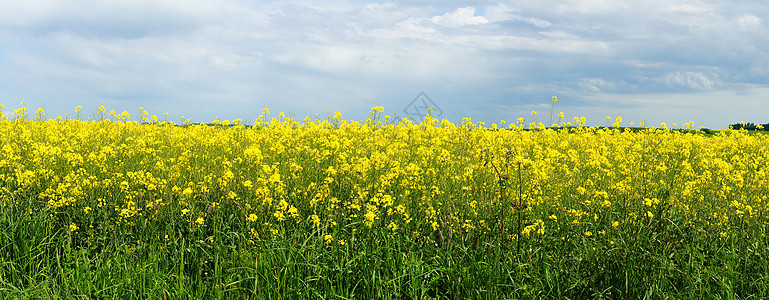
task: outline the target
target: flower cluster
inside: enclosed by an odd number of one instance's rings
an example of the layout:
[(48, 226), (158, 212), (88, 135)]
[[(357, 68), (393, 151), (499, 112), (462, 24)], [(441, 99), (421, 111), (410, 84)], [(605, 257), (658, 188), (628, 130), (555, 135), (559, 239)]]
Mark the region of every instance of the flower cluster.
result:
[[(362, 122), (342, 120), (338, 113), (326, 121), (309, 117), (301, 121), (282, 115), (270, 118), (266, 108), (252, 126), (230, 121), (205, 124), (159, 122), (142, 110), (141, 121), (130, 121), (129, 113), (110, 113), (111, 117), (88, 121), (41, 118), (26, 120), (26, 109), (14, 111), (16, 118), (0, 117), (0, 205), (49, 210), (54, 223), (74, 234), (105, 235), (117, 232), (131, 232), (153, 224), (176, 224), (187, 231), (207, 231), (231, 215), (252, 245), (258, 239), (279, 238), (287, 232), (305, 231), (327, 245), (347, 245), (368, 234), (400, 234), (419, 242), (468, 241), (470, 236), (505, 235), (510, 238), (536, 239), (546, 235), (609, 241), (627, 227), (673, 216), (683, 225), (704, 228), (716, 239), (744, 229), (743, 223), (767, 224), (769, 182), (764, 165), (769, 159), (766, 136), (734, 131), (712, 135), (653, 128), (636, 131), (620, 128), (621, 117), (609, 128), (585, 128), (583, 117), (556, 130), (539, 126), (524, 127), (523, 122), (487, 125), (466, 119), (460, 124), (428, 117), (420, 124), (385, 116), (385, 123), (378, 119), (384, 108), (375, 107), (369, 120)], [(517, 199), (525, 223), (520, 232), (508, 225), (512, 203), (500, 199)], [(483, 162), (490, 159), (496, 171)]]

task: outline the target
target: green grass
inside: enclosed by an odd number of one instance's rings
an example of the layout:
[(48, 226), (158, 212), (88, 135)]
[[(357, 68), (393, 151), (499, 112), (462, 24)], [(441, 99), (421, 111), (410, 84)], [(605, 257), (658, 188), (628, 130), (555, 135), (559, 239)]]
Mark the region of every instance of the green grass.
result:
[[(577, 299), (597, 298), (616, 299), (644, 298), (731, 299), (764, 299), (769, 296), (769, 261), (766, 240), (755, 232), (748, 238), (736, 236), (721, 241), (690, 227), (683, 227), (672, 217), (638, 227), (623, 228), (626, 234), (617, 234), (615, 245), (598, 245), (568, 231), (555, 231), (550, 235), (525, 240), (521, 253), (516, 253), (514, 246), (489, 237), (447, 242), (443, 245), (417, 243), (398, 235), (374, 234), (343, 247), (325, 245), (319, 238), (298, 233), (273, 240), (258, 240), (256, 245), (246, 246), (244, 236), (228, 230), (227, 218), (215, 218), (209, 233), (192, 232), (176, 234), (168, 240), (156, 232), (174, 232), (172, 225), (154, 227), (148, 232), (118, 233), (105, 239), (82, 239), (62, 230), (53, 230), (46, 211), (27, 213), (3, 208), (0, 226), (7, 229), (2, 232), (0, 271), (0, 294), (7, 299), (323, 299), (481, 299), (562, 298)], [(560, 234), (572, 235), (564, 241), (558, 238)]]

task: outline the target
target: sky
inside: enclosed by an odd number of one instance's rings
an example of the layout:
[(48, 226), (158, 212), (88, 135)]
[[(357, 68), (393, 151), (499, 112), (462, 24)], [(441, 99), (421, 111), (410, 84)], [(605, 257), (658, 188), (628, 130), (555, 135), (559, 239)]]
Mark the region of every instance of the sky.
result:
[(24, 103), (32, 115), (38, 106), (46, 110), (46, 117), (75, 116), (75, 106), (83, 106), (83, 117), (93, 116), (99, 105), (118, 112), (127, 111), (136, 119), (140, 107), (160, 116), (167, 112), (171, 121), (179, 122), (182, 116), (195, 122), (241, 118), (250, 123), (267, 107), (273, 116), (281, 112), (300, 119), (316, 112), (323, 119), (339, 111), (344, 119), (365, 120), (373, 106), (383, 106), (387, 115), (421, 118), (426, 106), (433, 107), (432, 116), (457, 122), (464, 118), (491, 123), (524, 119), (549, 124), (552, 96), (556, 96), (554, 115), (563, 112), (567, 121), (584, 115), (590, 125), (606, 125), (620, 115), (626, 124), (644, 122), (649, 125), (695, 122), (694, 126), (718, 129), (739, 122), (769, 123), (769, 2), (762, 0), (602, 0), (440, 1), (430, 0), (383, 2), (346, 1), (130, 0), (28, 0), (22, 1), (0, 0), (0, 101), (7, 116)]

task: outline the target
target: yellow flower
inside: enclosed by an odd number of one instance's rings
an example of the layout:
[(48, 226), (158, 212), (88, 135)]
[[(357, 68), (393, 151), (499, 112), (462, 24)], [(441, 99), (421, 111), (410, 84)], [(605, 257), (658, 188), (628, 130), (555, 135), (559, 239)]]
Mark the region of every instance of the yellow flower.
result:
[(278, 221), (283, 221), (285, 220), (285, 216), (282, 211), (275, 211), (273, 215)]
[(319, 227), (320, 223), (320, 217), (315, 214), (314, 213), (311, 217), (311, 222), (315, 227)]
[(334, 240), (332, 236), (327, 234), (327, 235), (324, 236), (324, 240), (325, 244), (330, 244)]
[(396, 223), (392, 222), (390, 222), (387, 227), (389, 229), (392, 231), (396, 231), (398, 227), (398, 225)]
[(73, 232), (79, 229), (79, 228), (75, 223), (71, 223), (69, 226), (69, 230), (72, 232)]
[(203, 225), (204, 223), (204, 218), (200, 217), (199, 216), (195, 222), (196, 223), (200, 225)]
[(619, 226), (619, 222), (618, 221), (614, 221), (612, 224), (612, 227), (617, 228)]
[(584, 235), (587, 237), (589, 237), (593, 235), (590, 231), (586, 231), (585, 233), (584, 231)]
[(377, 217), (375, 213), (370, 210), (364, 215), (365, 219), (365, 225), (369, 228), (371, 228), (375, 219)]
[(247, 218), (248, 221), (252, 222), (256, 222), (258, 217), (256, 216), (258, 215), (256, 215), (252, 213), (253, 214), (250, 214)]
[(652, 199), (646, 198), (644, 200), (644, 205), (648, 206), (652, 206), (653, 204), (653, 203)]

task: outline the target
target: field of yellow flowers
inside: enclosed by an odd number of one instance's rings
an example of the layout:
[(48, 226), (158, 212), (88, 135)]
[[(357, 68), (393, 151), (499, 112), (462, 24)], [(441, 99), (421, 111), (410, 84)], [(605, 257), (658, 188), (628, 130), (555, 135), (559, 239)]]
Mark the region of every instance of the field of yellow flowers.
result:
[(87, 299), (256, 299), (339, 298), (343, 299), (662, 298), (769, 298), (769, 245), (766, 240), (769, 197), (769, 136), (732, 130), (710, 135), (693, 130), (607, 127), (584, 127), (584, 119), (551, 128), (524, 123), (487, 125), (466, 119), (459, 124), (428, 118), (419, 124), (385, 115), (381, 107), (375, 107), (366, 121), (347, 121), (338, 113), (323, 120), (310, 117), (298, 120), (266, 110), (248, 127), (239, 120), (202, 124), (162, 122), (142, 109), (138, 120), (100, 108), (90, 120), (70, 119), (48, 119), (41, 108), (33, 120), (23, 107), (0, 119), (0, 293), (4, 298)]

